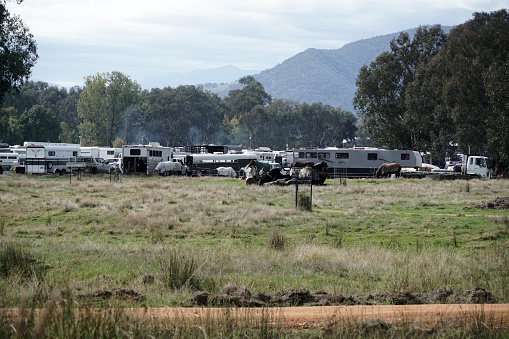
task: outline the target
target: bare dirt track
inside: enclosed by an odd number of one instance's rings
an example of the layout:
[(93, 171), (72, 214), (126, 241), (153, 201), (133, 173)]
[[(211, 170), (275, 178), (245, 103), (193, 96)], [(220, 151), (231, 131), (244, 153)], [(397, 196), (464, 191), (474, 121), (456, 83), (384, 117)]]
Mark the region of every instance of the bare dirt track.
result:
[[(509, 328), (509, 304), (428, 304), (424, 305), (384, 305), (326, 306), (283, 307), (265, 308), (244, 308), (240, 307), (212, 308), (195, 307), (187, 308), (123, 308), (118, 311), (132, 320), (137, 319), (156, 323), (163, 327), (177, 324), (181, 326), (187, 324), (203, 324), (212, 321), (225, 321), (254, 322), (263, 321), (270, 325), (291, 329), (324, 329), (342, 325), (363, 322), (382, 322), (400, 324), (411, 324), (419, 326), (445, 323), (474, 324), (504, 329)], [(19, 319), (22, 313), (28, 310), (16, 309), (0, 309), (0, 318)], [(113, 309), (94, 309), (93, 314), (102, 317)], [(36, 320), (44, 316), (45, 309), (36, 309), (35, 314)]]
[(134, 309), (125, 310), (133, 316), (147, 316), (157, 321), (165, 322), (178, 318), (184, 320), (195, 320), (226, 317), (231, 317), (237, 319), (259, 319), (263, 317), (267, 318), (272, 322), (279, 322), (283, 327), (294, 328), (307, 328), (315, 326), (325, 326), (333, 324), (374, 320), (380, 320), (388, 322), (420, 323), (427, 324), (445, 321), (465, 321), (469, 322), (480, 321), (488, 323), (497, 327), (505, 328), (509, 327), (509, 304), (435, 304), (431, 305), (390, 305), (324, 306), (267, 308), (166, 308)]

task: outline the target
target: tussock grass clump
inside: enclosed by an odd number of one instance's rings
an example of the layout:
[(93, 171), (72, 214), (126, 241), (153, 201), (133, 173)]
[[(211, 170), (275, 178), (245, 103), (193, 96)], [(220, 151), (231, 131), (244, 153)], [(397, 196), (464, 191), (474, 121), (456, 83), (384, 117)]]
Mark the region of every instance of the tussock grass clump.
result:
[(281, 251), (285, 249), (286, 243), (286, 239), (284, 235), (280, 234), (276, 231), (275, 231), (270, 234), (268, 241), (268, 248), (273, 249)]
[(157, 265), (160, 277), (164, 286), (171, 289), (179, 289), (185, 287), (192, 289), (196, 289), (200, 288), (200, 280), (197, 274), (199, 267), (199, 265), (196, 259), (175, 249), (171, 249), (161, 255), (157, 260)]
[(27, 278), (33, 276), (39, 278), (43, 276), (46, 270), (45, 266), (41, 264), (37, 257), (28, 250), (18, 244), (7, 242), (2, 242), (0, 245), (0, 276), (4, 278), (14, 275), (19, 275), (22, 277)]

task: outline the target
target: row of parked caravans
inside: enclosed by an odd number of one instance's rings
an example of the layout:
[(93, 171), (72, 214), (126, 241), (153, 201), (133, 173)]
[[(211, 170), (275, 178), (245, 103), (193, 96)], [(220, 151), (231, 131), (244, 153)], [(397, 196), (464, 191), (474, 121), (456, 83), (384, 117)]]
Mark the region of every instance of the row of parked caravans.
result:
[(1, 163), (3, 170), (13, 169), (19, 173), (26, 173), (35, 174), (44, 173), (65, 174), (72, 168), (78, 168), (81, 162), (92, 162), (93, 169), (104, 168), (98, 172), (108, 172), (116, 168), (126, 173), (143, 173), (150, 175), (154, 173), (156, 167), (160, 162), (173, 161), (179, 161), (185, 165), (187, 174), (211, 174), (219, 167), (232, 167), (238, 174), (251, 160), (274, 161), (275, 154), (268, 152), (260, 152), (245, 154), (227, 154), (227, 146), (215, 153), (192, 153), (187, 150), (160, 146), (157, 142), (146, 145), (125, 145), (121, 148), (93, 147), (82, 147), (78, 144), (25, 142), (23, 146), (11, 146), (5, 153), (0, 152), (0, 156), (9, 157), (9, 161)]
[[(403, 167), (412, 168), (422, 167), (422, 159), (418, 152), (405, 150), (388, 150), (372, 148), (342, 149), (335, 148), (315, 149), (296, 149), (292, 151), (279, 153), (275, 152), (263, 151), (234, 154), (227, 153), (227, 147), (206, 149), (210, 146), (196, 146), (201, 149), (178, 149), (160, 146), (157, 142), (146, 145), (125, 145), (121, 148), (87, 147), (81, 147), (77, 144), (25, 143), (24, 145), (10, 148), (11, 154), (17, 154), (16, 163), (16, 171), (27, 173), (50, 173), (63, 174), (70, 170), (69, 163), (82, 161), (86, 159), (99, 163), (104, 162), (106, 172), (116, 167), (125, 173), (143, 173), (149, 175), (153, 174), (158, 164), (162, 162), (177, 161), (186, 166), (185, 174), (216, 174), (219, 167), (232, 167), (238, 174), (242, 174), (243, 168), (252, 160), (283, 164), (282, 167), (288, 167), (295, 162), (326, 162), (328, 166), (329, 176), (345, 175), (349, 177), (372, 177), (377, 168), (384, 162), (399, 162)], [(13, 159), (9, 159), (12, 165)]]

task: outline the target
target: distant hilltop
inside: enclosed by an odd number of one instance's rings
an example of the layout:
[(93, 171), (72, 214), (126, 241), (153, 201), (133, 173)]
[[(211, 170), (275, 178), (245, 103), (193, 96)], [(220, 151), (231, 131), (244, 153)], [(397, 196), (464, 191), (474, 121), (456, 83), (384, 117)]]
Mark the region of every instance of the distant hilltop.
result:
[[(319, 102), (353, 112), (352, 100), (355, 95), (356, 87), (355, 83), (359, 70), (363, 65), (367, 65), (383, 52), (389, 50), (390, 41), (398, 36), (401, 32), (384, 35), (349, 43), (338, 49), (328, 50), (310, 48), (296, 55), (269, 69), (260, 72), (256, 71), (243, 70), (233, 66), (226, 66), (218, 68), (203, 70), (198, 70), (187, 73), (172, 73), (167, 76), (158, 78), (159, 88), (167, 86), (175, 87), (187, 84), (198, 85), (217, 94), (222, 97), (226, 96), (230, 90), (240, 88), (236, 80), (247, 75), (252, 75), (263, 85), (265, 89), (272, 97), (310, 103)], [(417, 28), (413, 28), (403, 31), (413, 36)], [(441, 27), (448, 34), (452, 27), (448, 26)]]

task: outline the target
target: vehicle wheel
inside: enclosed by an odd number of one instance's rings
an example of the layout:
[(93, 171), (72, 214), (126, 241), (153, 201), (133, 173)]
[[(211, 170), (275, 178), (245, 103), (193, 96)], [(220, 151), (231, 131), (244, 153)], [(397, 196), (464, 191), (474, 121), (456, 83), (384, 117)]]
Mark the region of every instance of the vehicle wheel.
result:
[(93, 174), (97, 174), (97, 168), (91, 168), (91, 173)]
[(59, 169), (57, 169), (53, 172), (57, 175), (60, 176), (60, 172), (61, 173)]
[(64, 169), (63, 168), (60, 172), (60, 175), (63, 175), (61, 176), (66, 175), (66, 170)]

